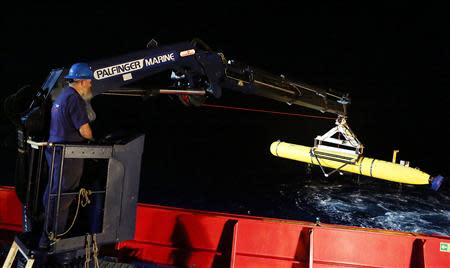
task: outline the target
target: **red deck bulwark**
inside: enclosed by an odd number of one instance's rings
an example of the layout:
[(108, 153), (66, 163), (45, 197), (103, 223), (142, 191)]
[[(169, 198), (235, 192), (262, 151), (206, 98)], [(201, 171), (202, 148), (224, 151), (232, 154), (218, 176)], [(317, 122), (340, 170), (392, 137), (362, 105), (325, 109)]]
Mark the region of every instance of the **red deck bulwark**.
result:
[(440, 251), (440, 243), (450, 243), (450, 237), (432, 236), (418, 234), (332, 225), (317, 226), (312, 223), (206, 212), (140, 204), (137, 213), (137, 227), (135, 240), (119, 243), (118, 248), (132, 253), (137, 259), (163, 264), (179, 265), (183, 267), (226, 267), (311, 267), (400, 267), (450, 267), (450, 253)]
[[(147, 262), (184, 267), (322, 267), (450, 267), (450, 252), (441, 251), (441, 246), (450, 245), (450, 237), (432, 236), (418, 234), (322, 224), (321, 226), (306, 222), (281, 220), (276, 219), (190, 210), (143, 204), (139, 204), (137, 208), (136, 231), (135, 240), (118, 243), (117, 248), (122, 259), (132, 258)], [(21, 209), (13, 188), (0, 187), (0, 229), (18, 231), (21, 227)]]
[(0, 230), (4, 230), (18, 232), (22, 232), (22, 213), (21, 204), (16, 195), (14, 187), (0, 186)]

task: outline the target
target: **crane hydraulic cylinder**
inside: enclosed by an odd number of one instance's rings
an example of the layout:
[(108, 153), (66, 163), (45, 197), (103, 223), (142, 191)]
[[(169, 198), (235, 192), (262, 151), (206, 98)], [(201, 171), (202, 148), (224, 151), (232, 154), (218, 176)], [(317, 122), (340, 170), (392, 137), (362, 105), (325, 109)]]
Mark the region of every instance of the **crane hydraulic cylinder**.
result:
[[(270, 149), (272, 154), (276, 156), (289, 159), (339, 170), (371, 177), (395, 182), (419, 185), (425, 185), (433, 182), (439, 185), (432, 185), (434, 190), (437, 190), (442, 182), (443, 177), (441, 176), (432, 177), (428, 174), (418, 169), (390, 162), (361, 156), (355, 162), (344, 162), (338, 159), (350, 159), (354, 156), (347, 156), (341, 153), (338, 157), (318, 157), (314, 152), (314, 148), (305, 146), (288, 143), (280, 141), (272, 142)], [(336, 152), (330, 152), (330, 155), (336, 156)], [(324, 155), (323, 150), (321, 155)]]

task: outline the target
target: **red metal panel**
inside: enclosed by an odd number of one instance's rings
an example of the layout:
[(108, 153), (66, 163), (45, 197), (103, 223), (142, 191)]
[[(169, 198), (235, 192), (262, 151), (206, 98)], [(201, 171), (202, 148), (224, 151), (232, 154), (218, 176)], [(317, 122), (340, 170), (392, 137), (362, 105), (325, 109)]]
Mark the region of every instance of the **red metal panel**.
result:
[(128, 241), (119, 243), (120, 253), (119, 257), (123, 262), (132, 259), (137, 259), (152, 263), (164, 265), (174, 265), (178, 267), (214, 267), (213, 265), (215, 260), (220, 258), (221, 256), (215, 252), (211, 251), (205, 251), (193, 249), (182, 249), (158, 245), (141, 243), (136, 241)]
[(0, 186), (0, 229), (5, 230), (9, 230), (18, 232), (22, 232), (22, 209), (21, 204), (19, 200), (16, 195), (15, 190), (13, 187)]
[(118, 248), (122, 250), (124, 249), (133, 251), (133, 256), (141, 260), (164, 264), (176, 265), (185, 267), (193, 264), (197, 267), (212, 267), (219, 263), (228, 265), (231, 261), (231, 248), (235, 221), (233, 219), (199, 213), (192, 213), (188, 211), (171, 209), (166, 209), (158, 207), (151, 208), (147, 205), (139, 204), (137, 212), (137, 227), (134, 241), (129, 241), (119, 244)]
[(333, 229), (325, 228), (315, 228), (313, 236), (314, 241), (313, 246), (313, 262), (324, 263), (346, 264), (373, 267), (410, 267), (411, 254), (413, 247), (414, 237), (395, 234), (390, 234), (379, 232), (364, 232), (352, 230)]
[(425, 267), (433, 268), (434, 267), (450, 267), (450, 252), (442, 250), (441, 246), (450, 244), (450, 239), (447, 237), (442, 237), (442, 239), (436, 236), (436, 239), (429, 239), (425, 240), (424, 245), (424, 253)]
[(186, 213), (173, 214), (169, 211), (157, 210), (151, 210), (138, 208), (137, 215), (137, 226), (145, 226), (145, 228), (136, 228), (135, 241), (152, 242), (167, 245), (180, 245), (191, 248), (199, 248), (216, 250), (225, 224), (228, 219), (216, 217), (209, 217), (199, 214), (198, 215)]
[(297, 224), (288, 224), (283, 221), (259, 221), (243, 219), (239, 221), (239, 227), (236, 250), (239, 254), (253, 254), (265, 256), (270, 256), (280, 258), (288, 258), (292, 259), (296, 256), (301, 257), (304, 261), (307, 257), (306, 253), (309, 249), (303, 248), (304, 243), (309, 241), (309, 232), (310, 228)]
[(301, 263), (289, 260), (276, 259), (268, 258), (262, 258), (259, 256), (248, 256), (242, 255), (244, 256), (237, 256), (235, 266), (236, 268), (240, 267), (245, 268), (304, 268), (308, 267), (308, 263)]

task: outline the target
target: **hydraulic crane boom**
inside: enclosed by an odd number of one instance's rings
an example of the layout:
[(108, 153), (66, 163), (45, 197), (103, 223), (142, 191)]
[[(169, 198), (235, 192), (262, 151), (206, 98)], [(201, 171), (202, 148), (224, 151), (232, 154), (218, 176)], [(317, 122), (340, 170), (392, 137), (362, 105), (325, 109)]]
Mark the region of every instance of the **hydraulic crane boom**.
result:
[[(147, 49), (116, 57), (97, 61), (89, 62), (95, 78), (92, 82), (92, 89), (95, 95), (101, 94), (136, 95), (151, 95), (158, 93), (139, 82), (158, 73), (166, 71), (171, 71), (170, 77), (172, 81), (171, 89), (189, 96), (192, 104), (200, 104), (207, 96), (221, 97), (223, 88), (247, 94), (252, 94), (279, 101), (302, 106), (323, 112), (333, 113), (342, 116), (346, 116), (346, 108), (350, 101), (347, 95), (327, 91), (287, 79), (282, 75), (276, 76), (232, 60), (227, 60), (223, 54), (214, 52), (200, 41), (193, 41), (160, 47), (154, 46)], [(53, 70), (42, 88), (48, 92), (52, 91), (63, 86), (63, 78), (67, 72), (66, 68)], [(199, 44), (204, 47), (199, 49)]]
[(346, 116), (346, 108), (350, 101), (346, 95), (323, 90), (303, 83), (293, 81), (286, 79), (283, 75), (275, 76), (268, 73), (230, 60), (225, 66), (226, 78), (226, 83), (229, 89), (249, 93), (287, 103), (302, 106), (323, 112), (327, 112), (337, 114), (342, 116)]

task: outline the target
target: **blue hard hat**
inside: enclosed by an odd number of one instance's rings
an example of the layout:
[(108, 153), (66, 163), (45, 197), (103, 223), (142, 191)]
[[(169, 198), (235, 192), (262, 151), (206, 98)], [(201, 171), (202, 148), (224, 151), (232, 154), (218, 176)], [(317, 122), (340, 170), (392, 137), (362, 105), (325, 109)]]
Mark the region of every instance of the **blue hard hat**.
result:
[(72, 65), (69, 71), (68, 75), (65, 76), (66, 79), (93, 79), (93, 73), (91, 69), (87, 63), (76, 63)]

